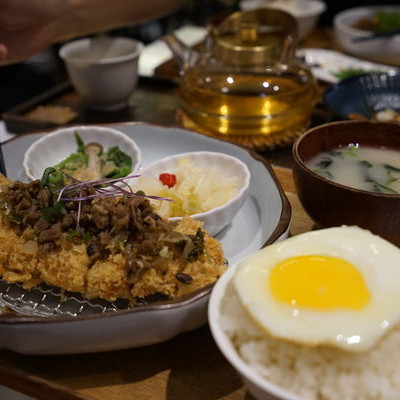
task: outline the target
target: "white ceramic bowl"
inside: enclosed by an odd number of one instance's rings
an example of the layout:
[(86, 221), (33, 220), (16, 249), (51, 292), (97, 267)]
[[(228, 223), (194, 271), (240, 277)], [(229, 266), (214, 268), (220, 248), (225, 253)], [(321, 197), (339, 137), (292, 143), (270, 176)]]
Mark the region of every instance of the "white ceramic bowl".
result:
[(41, 178), (43, 173), (46, 168), (56, 165), (72, 153), (77, 152), (77, 146), (74, 133), (78, 132), (84, 143), (95, 142), (100, 143), (105, 150), (112, 146), (117, 146), (124, 152), (132, 158), (132, 172), (138, 171), (141, 163), (141, 152), (135, 141), (123, 133), (117, 130), (105, 127), (95, 126), (72, 126), (74, 127), (62, 128), (45, 135), (38, 140), (31, 144), (25, 153), (23, 161), (24, 170), (27, 177), (33, 180)]
[(236, 264), (228, 269), (216, 283), (211, 293), (208, 308), (208, 321), (213, 338), (224, 356), (228, 361), (236, 370), (242, 379), (246, 387), (255, 398), (259, 400), (305, 400), (283, 389), (272, 382), (265, 379), (255, 372), (253, 368), (244, 361), (239, 355), (229, 337), (221, 327), (220, 323), (221, 317), (221, 305), (224, 301), (225, 295), (230, 285), (238, 264)]
[(288, 0), (284, 1), (280, 0), (243, 0), (239, 3), (239, 7), (244, 11), (259, 8), (277, 8), (287, 12), (293, 15), (297, 21), (299, 40), (303, 41), (309, 36), (316, 26), (319, 20), (320, 15), (326, 10), (326, 6), (324, 2), (319, 0)]
[(138, 77), (138, 60), (144, 45), (137, 40), (125, 37), (96, 37), (76, 40), (68, 43), (61, 47), (59, 54), (64, 61), (71, 81), (75, 89), (89, 108), (105, 111), (111, 111), (128, 106), (130, 96), (137, 85)]
[(400, 60), (399, 56), (400, 50), (400, 35), (394, 36), (390, 38), (382, 38), (360, 42), (354, 42), (353, 40), (360, 37), (367, 37), (373, 35), (372, 31), (367, 31), (352, 27), (356, 22), (363, 18), (371, 17), (377, 11), (386, 11), (390, 12), (394, 11), (400, 14), (400, 6), (395, 6), (375, 5), (348, 9), (341, 12), (336, 15), (333, 21), (335, 39), (338, 45), (343, 51), (362, 58), (385, 64), (400, 66)]
[[(170, 171), (175, 168), (179, 159), (188, 158), (193, 161), (195, 165), (202, 169), (216, 169), (220, 175), (221, 180), (228, 179), (232, 177), (236, 177), (238, 181), (238, 193), (226, 203), (209, 211), (191, 215), (194, 219), (199, 220), (204, 222), (204, 228), (208, 230), (212, 235), (216, 235), (231, 222), (242, 206), (248, 194), (251, 176), (250, 172), (246, 164), (237, 158), (223, 153), (204, 151), (198, 152), (191, 152), (183, 153), (167, 157), (152, 164), (140, 171), (140, 175), (145, 177), (158, 178), (159, 174)], [(174, 217), (169, 220), (180, 220), (182, 217)]]

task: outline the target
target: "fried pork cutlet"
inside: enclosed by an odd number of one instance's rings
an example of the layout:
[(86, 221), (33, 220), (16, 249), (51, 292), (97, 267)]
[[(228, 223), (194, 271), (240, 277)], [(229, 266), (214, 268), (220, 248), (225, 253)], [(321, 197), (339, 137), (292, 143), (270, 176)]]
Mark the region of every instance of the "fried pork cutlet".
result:
[(184, 218), (178, 224), (163, 220), (154, 212), (148, 200), (143, 195), (132, 195), (108, 197), (95, 195), (104, 189), (95, 189), (81, 185), (79, 190), (64, 188), (63, 195), (51, 185), (38, 180), (29, 183), (13, 182), (0, 175), (0, 275), (5, 281), (22, 283), (26, 287), (32, 287), (42, 283), (57, 286), (68, 291), (78, 292), (88, 299), (101, 298), (112, 301), (122, 297), (133, 303), (143, 301), (155, 296), (167, 299), (175, 299), (214, 282), (224, 272), (223, 255), (220, 243), (204, 230), (201, 223), (190, 218)]

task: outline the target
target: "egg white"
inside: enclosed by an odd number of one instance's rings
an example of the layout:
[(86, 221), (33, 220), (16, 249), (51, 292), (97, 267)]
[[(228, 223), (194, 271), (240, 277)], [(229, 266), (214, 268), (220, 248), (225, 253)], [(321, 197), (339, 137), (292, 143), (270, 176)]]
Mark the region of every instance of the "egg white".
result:
[[(372, 347), (388, 329), (400, 322), (400, 249), (387, 241), (365, 230), (355, 227), (342, 226), (309, 232), (271, 245), (255, 253), (238, 264), (233, 281), (237, 293), (243, 305), (255, 322), (273, 336), (306, 345), (329, 345), (356, 352), (366, 351)], [(361, 273), (371, 296), (369, 303), (360, 310), (340, 308), (324, 310), (296, 306), (277, 301), (269, 289), (268, 285), (270, 272), (278, 263), (289, 258), (303, 255), (321, 255), (339, 258), (352, 263)]]

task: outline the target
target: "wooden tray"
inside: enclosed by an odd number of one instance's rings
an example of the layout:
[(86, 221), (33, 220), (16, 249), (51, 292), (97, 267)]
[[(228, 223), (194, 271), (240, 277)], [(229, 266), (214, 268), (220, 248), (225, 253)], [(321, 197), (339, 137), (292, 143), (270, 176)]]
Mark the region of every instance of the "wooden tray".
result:
[[(135, 112), (135, 104), (133, 103), (124, 109), (106, 112), (95, 111), (86, 108), (80, 96), (74, 90), (70, 82), (66, 81), (39, 95), (34, 97), (3, 113), (1, 117), (4, 121), (8, 131), (14, 133), (24, 133), (42, 130), (52, 129), (73, 124), (109, 123), (134, 121), (136, 117)], [(46, 121), (39, 121), (31, 118), (26, 114), (39, 106), (49, 106), (47, 105), (66, 107), (76, 114), (77, 117), (65, 124), (58, 124)]]
[(14, 133), (22, 133), (27, 131), (40, 130), (57, 126), (49, 122), (40, 121), (29, 118), (26, 114), (37, 106), (48, 104), (54, 101), (56, 101), (58, 105), (67, 106), (67, 104), (57, 101), (58, 98), (71, 90), (71, 86), (69, 82), (64, 82), (47, 91), (32, 98), (26, 101), (3, 113), (1, 117), (4, 120), (7, 130)]

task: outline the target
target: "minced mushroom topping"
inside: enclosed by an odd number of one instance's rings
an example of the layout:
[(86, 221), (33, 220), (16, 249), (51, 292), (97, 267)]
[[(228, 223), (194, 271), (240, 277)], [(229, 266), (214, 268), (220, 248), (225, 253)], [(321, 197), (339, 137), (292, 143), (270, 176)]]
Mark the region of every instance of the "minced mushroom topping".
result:
[[(175, 224), (164, 220), (154, 213), (148, 199), (140, 195), (123, 198), (98, 198), (86, 200), (79, 203), (71, 201), (63, 203), (63, 209), (58, 208), (51, 192), (48, 188), (40, 188), (40, 182), (37, 180), (27, 184), (16, 182), (9, 186), (7, 191), (0, 194), (0, 205), (6, 215), (11, 226), (21, 234), (27, 228), (33, 228), (41, 252), (51, 251), (59, 247), (62, 240), (67, 240), (87, 243), (87, 254), (93, 261), (107, 258), (110, 253), (123, 251), (132, 272), (145, 268), (149, 268), (166, 245), (174, 249), (174, 253), (184, 261), (195, 261), (204, 250), (203, 240), (204, 234), (200, 228), (195, 235), (186, 235), (173, 231)], [(80, 208), (79, 217), (79, 229), (75, 230), (78, 219), (78, 208)], [(83, 189), (83, 195), (91, 193), (91, 189)], [(151, 263), (147, 260), (151, 256)]]

